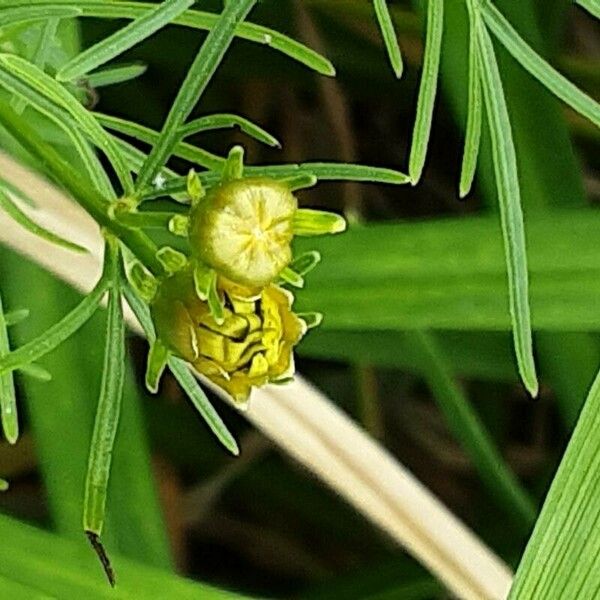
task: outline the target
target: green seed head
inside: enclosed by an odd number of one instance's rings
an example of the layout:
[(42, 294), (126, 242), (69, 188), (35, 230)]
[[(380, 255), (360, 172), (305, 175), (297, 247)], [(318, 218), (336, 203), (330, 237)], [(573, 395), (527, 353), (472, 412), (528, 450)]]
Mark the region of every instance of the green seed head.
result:
[(237, 179), (212, 189), (205, 199), (194, 206), (191, 213), (189, 235), (192, 252), (204, 262), (235, 283), (253, 287), (262, 287), (274, 281), (291, 260), (292, 256), (290, 245), (293, 237), (293, 219), (297, 209), (297, 200), (285, 184), (267, 178)]

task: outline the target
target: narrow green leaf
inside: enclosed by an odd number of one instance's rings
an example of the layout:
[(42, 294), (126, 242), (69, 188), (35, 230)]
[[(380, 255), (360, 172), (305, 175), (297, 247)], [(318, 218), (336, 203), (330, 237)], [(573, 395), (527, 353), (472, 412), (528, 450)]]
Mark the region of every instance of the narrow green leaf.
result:
[(195, 263), (193, 275), (195, 291), (199, 299), (203, 301), (207, 300), (213, 280), (215, 279), (214, 270), (210, 268), (203, 263)]
[(165, 164), (178, 141), (179, 129), (188, 117), (212, 78), (234, 38), (237, 25), (243, 21), (258, 0), (237, 0), (233, 2), (227, 2), (217, 22), (208, 35), (193, 62), (178, 92), (163, 126), (160, 136), (141, 168), (135, 187), (140, 190), (153, 180), (155, 176)]
[(16, 55), (6, 54), (0, 54), (0, 85), (15, 90), (15, 84), (21, 83), (25, 85), (29, 92), (22, 94), (24, 98), (34, 104), (35, 100), (35, 92), (43, 97), (66, 111), (97, 146), (102, 149), (113, 166), (127, 194), (133, 192), (133, 186), (130, 173), (111, 137), (105, 132), (90, 112), (85, 109), (65, 88), (51, 77), (24, 59)]
[[(150, 144), (155, 145), (159, 138), (159, 133), (151, 129), (128, 120), (98, 113), (94, 113), (97, 120), (105, 127), (114, 131), (117, 131), (140, 141)], [(175, 155), (191, 161), (203, 167), (210, 169), (221, 169), (225, 159), (205, 150), (192, 145), (181, 142), (177, 144)]]
[(600, 587), (600, 570), (597, 565), (600, 552), (600, 455), (600, 372), (591, 388), (576, 427), (547, 496), (539, 518), (520, 564), (509, 596), (511, 600), (537, 598), (548, 600), (561, 600), (567, 598), (597, 598)]
[(479, 73), (478, 40), (479, 14), (473, 3), (474, 0), (469, 0), (467, 4), (469, 15), (469, 63), (468, 86), (468, 113), (465, 137), (465, 143), (459, 187), (459, 198), (465, 198), (471, 190), (475, 175), (479, 153), (482, 123), (482, 104), (481, 81)]
[(233, 114), (215, 114), (198, 118), (191, 121), (182, 126), (179, 131), (181, 138), (187, 137), (202, 132), (226, 128), (238, 127), (243, 132), (261, 142), (273, 147), (282, 147), (277, 139), (262, 128), (246, 118)]
[(119, 270), (120, 259), (117, 244), (108, 242), (105, 251), (111, 255), (108, 261), (107, 277), (110, 282), (106, 327), (106, 338), (101, 387), (92, 436), (85, 487), (83, 519), (83, 526), (94, 548), (98, 553), (110, 582), (114, 587), (114, 575), (98, 538), (103, 532), (108, 483), (112, 460), (113, 449), (120, 415), (125, 373), (125, 327), (122, 309)]
[(529, 494), (525, 491), (507, 465), (461, 388), (457, 385), (446, 359), (432, 335), (422, 331), (413, 331), (406, 334), (415, 353), (420, 359), (423, 375), (433, 393), (439, 407), (446, 419), (450, 428), (471, 459), (481, 479), (488, 489), (490, 495), (526, 533), (533, 524), (537, 514), (536, 508)]
[(129, 64), (125, 65), (120, 65), (96, 71), (87, 75), (87, 82), (90, 87), (94, 88), (98, 88), (125, 82), (132, 80), (144, 74), (147, 70), (147, 66), (142, 64)]
[(318, 181), (317, 177), (311, 173), (301, 173), (301, 174), (280, 180), (280, 182), (289, 187), (292, 192), (312, 187), (316, 185)]
[(34, 379), (44, 382), (52, 381), (52, 376), (50, 372), (35, 363), (30, 363), (19, 368), (18, 370), (23, 374)]
[(0, 189), (0, 207), (16, 222), (31, 233), (47, 241), (69, 250), (80, 253), (88, 253), (87, 249), (79, 245), (69, 241), (46, 229), (40, 226), (32, 220)]
[(387, 4), (387, 0), (373, 0), (375, 12), (386, 48), (392, 67), (397, 78), (401, 78), (403, 71), (403, 62), (401, 52), (392, 20)]
[(107, 288), (107, 282), (103, 277), (91, 292), (76, 307), (57, 323), (37, 338), (0, 358), (0, 375), (7, 373), (35, 361), (51, 351), (67, 339), (84, 324), (88, 321), (98, 308)]
[[(220, 325), (224, 323), (224, 309), (222, 300), (217, 289), (217, 274), (215, 270), (211, 269), (209, 272), (210, 276), (208, 291), (207, 300), (211, 314), (216, 323)], [(194, 273), (198, 272), (196, 269)]]
[(485, 28), (481, 24), (478, 28), (479, 49), (481, 73), (487, 117), (492, 143), (493, 159), (497, 185), (508, 276), (510, 309), (517, 362), (524, 385), (532, 396), (537, 396), (538, 384), (533, 354), (531, 324), (529, 304), (526, 246), (515, 151), (510, 122), (500, 75), (491, 39)]
[(223, 445), (235, 456), (239, 455), (239, 449), (235, 440), (211, 404), (195, 378), (190, 371), (187, 363), (175, 357), (169, 358), (169, 368), (190, 399), (195, 408), (196, 408), (211, 430)]
[(34, 6), (25, 5), (17, 7), (3, 9), (0, 15), (0, 27), (4, 27), (15, 23), (40, 20), (45, 20), (53, 18), (69, 18), (76, 17), (82, 14), (82, 11), (76, 6), (74, 1), (74, 6), (62, 6), (58, 5), (42, 6)]
[[(281, 33), (266, 27), (252, 23), (241, 23), (236, 28), (235, 34), (239, 37), (269, 47), (282, 53), (323, 75), (335, 76), (335, 69), (329, 60), (313, 50)], [(137, 18), (155, 9), (156, 5), (148, 2), (134, 2), (130, 1), (108, 2), (102, 0), (82, 2), (78, 0), (61, 0), (49, 3), (45, 0), (6, 0), (7, 7), (27, 7), (31, 4), (43, 4), (48, 6), (73, 7), (81, 10), (81, 16), (114, 19), (122, 18), (129, 19)], [(192, 10), (188, 10), (173, 21), (174, 24), (202, 30), (212, 30), (218, 21), (219, 16), (212, 13)]]
[(290, 263), (290, 267), (297, 273), (303, 277), (315, 268), (321, 260), (321, 256), (319, 252), (315, 251), (309, 251), (304, 253), (303, 253), (297, 257)]
[(430, 135), (437, 91), (443, 29), (444, 0), (428, 0), (425, 50), (423, 60), (423, 65), (417, 105), (417, 110), (413, 132), (409, 161), (409, 174), (412, 185), (416, 185), (421, 177), (425, 162)]
[[(206, 396), (185, 362), (175, 357), (171, 356), (168, 364), (171, 371), (211, 430), (223, 445), (233, 454), (237, 456), (240, 452), (237, 443)], [(128, 303), (141, 325), (148, 340), (151, 344), (156, 340), (156, 336), (151, 316), (147, 306), (138, 298), (130, 287), (124, 286), (124, 294)]]
[(540, 56), (523, 40), (512, 26), (494, 6), (490, 1), (482, 4), (481, 10), (486, 24), (502, 44), (516, 60), (554, 94), (583, 116), (591, 121), (596, 127), (600, 127), (600, 105), (557, 71)]
[(600, 2), (597, 0), (576, 0), (575, 2), (585, 9), (592, 15), (598, 19), (600, 19)]
[(193, 4), (195, 0), (165, 0), (153, 10), (133, 21), (121, 29), (88, 48), (67, 62), (58, 72), (55, 77), (60, 81), (69, 81), (76, 80), (92, 70), (116, 57), (152, 35), (182, 13)]
[[(12, 372), (7, 372), (0, 375), (0, 413), (3, 433), (7, 441), (11, 444), (15, 444), (19, 436), (19, 428), (16, 399), (13, 376)], [(1, 295), (0, 298), (0, 360), (10, 354), (10, 345), (7, 328), (7, 324), (4, 318), (4, 311)]]

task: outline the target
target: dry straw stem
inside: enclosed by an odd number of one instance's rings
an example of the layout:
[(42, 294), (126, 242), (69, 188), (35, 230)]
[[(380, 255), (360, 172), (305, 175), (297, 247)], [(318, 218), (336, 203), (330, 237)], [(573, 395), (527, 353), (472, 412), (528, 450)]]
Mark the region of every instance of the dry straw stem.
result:
[[(421, 562), (459, 598), (500, 600), (506, 597), (511, 584), (512, 575), (508, 567), (406, 469), (322, 394), (300, 377), (294, 383), (284, 387), (269, 387), (256, 391), (245, 416), (270, 439), (316, 475)], [(0, 174), (9, 182), (24, 189), (38, 204), (38, 209), (28, 212), (41, 225), (89, 249), (90, 254), (74, 254), (32, 235), (0, 212), (0, 242), (17, 250), (81, 291), (91, 290), (101, 271), (102, 242), (98, 227), (94, 221), (61, 192), (4, 154), (0, 153)], [(129, 312), (126, 316), (132, 329), (141, 330)]]

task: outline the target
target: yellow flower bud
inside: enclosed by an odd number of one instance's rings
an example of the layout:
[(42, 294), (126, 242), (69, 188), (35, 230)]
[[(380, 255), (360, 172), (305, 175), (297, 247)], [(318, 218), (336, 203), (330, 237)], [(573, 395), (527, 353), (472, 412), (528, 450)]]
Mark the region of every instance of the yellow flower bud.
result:
[(219, 326), (211, 315), (207, 302), (200, 300), (195, 292), (191, 267), (187, 268), (162, 281), (151, 307), (152, 314), (159, 339), (175, 354), (192, 364), (197, 371), (206, 376), (223, 389), (237, 402), (246, 402), (252, 388), (294, 375), (293, 349), (306, 331), (306, 324), (291, 311), (293, 296), (278, 286), (270, 285), (258, 291), (257, 295), (250, 297), (242, 297), (239, 291), (244, 289), (220, 278), (219, 291), (224, 302), (224, 322)]
[(191, 211), (189, 237), (192, 250), (195, 256), (214, 269), (222, 276), (236, 283), (251, 287), (262, 287), (272, 283), (293, 258), (290, 245), (293, 237), (293, 221), (297, 208), (297, 200), (285, 184), (266, 178), (247, 178), (226, 182), (212, 189), (204, 199), (196, 203)]

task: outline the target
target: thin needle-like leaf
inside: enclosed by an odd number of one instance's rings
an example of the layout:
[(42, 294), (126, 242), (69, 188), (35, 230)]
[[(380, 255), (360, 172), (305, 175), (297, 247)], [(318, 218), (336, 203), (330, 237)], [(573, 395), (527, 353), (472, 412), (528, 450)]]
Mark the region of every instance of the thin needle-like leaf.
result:
[(465, 137), (465, 143), (459, 187), (459, 198), (465, 198), (471, 190), (476, 170), (480, 144), (482, 121), (482, 104), (481, 81), (479, 73), (477, 42), (477, 33), (479, 14), (472, 0), (467, 1), (470, 27), (469, 34), (469, 63), (468, 86), (468, 113)]
[(76, 80), (92, 70), (114, 58), (152, 35), (182, 13), (193, 4), (195, 0), (166, 0), (153, 10), (136, 19), (121, 29), (85, 50), (66, 63), (56, 74), (56, 78), (60, 81), (69, 81)]
[(115, 584), (114, 573), (99, 539), (103, 529), (108, 485), (112, 460), (112, 454), (120, 415), (125, 371), (125, 327), (122, 310), (119, 268), (119, 253), (115, 242), (106, 244), (106, 252), (112, 254), (108, 262), (109, 269), (107, 273), (110, 284), (108, 302), (105, 350), (100, 395), (95, 419), (88, 464), (85, 486), (83, 521), (84, 530), (88, 536), (92, 545), (98, 554), (111, 585)]
[(483, 2), (481, 8), (482, 13), (486, 24), (510, 54), (528, 71), (553, 93), (580, 114), (591, 121), (595, 126), (600, 127), (600, 105), (557, 71), (529, 46), (500, 12), (491, 2)]
[[(251, 23), (241, 23), (236, 28), (235, 35), (240, 38), (266, 46), (284, 54), (323, 75), (335, 76), (335, 69), (329, 60), (310, 48), (283, 34), (267, 27)], [(139, 18), (156, 8), (154, 4), (146, 2), (133, 2), (124, 0), (117, 2), (107, 2), (103, 0), (87, 0), (83, 3), (79, 0), (61, 0), (55, 3), (44, 0), (7, 0), (2, 4), (10, 8), (26, 8), (30, 10), (36, 9), (43, 14), (38, 18), (45, 18), (44, 9), (58, 7), (62, 9), (66, 7), (72, 7), (81, 12), (81, 16), (114, 19), (124, 18), (129, 19)], [(188, 10), (173, 21), (174, 25), (181, 25), (201, 30), (212, 30), (219, 19), (219, 15), (193, 10)], [(45, 4), (41, 12), (35, 4)]]
[(0, 86), (5, 87), (11, 91), (22, 94), (24, 98), (35, 105), (37, 94), (66, 111), (93, 142), (102, 149), (111, 162), (126, 192), (131, 193), (133, 186), (130, 173), (119, 152), (114, 142), (90, 113), (64, 87), (43, 71), (17, 55), (5, 54), (0, 54)]
[(239, 127), (241, 131), (261, 142), (273, 147), (280, 147), (279, 141), (273, 136), (251, 121), (235, 114), (216, 114), (209, 115), (190, 121), (180, 128), (180, 134), (182, 138), (190, 136), (201, 132), (224, 128)]
[(477, 27), (480, 62), (480, 71), (487, 117), (492, 143), (493, 160), (498, 194), (508, 276), (510, 310), (516, 355), (520, 374), (526, 388), (532, 396), (537, 396), (538, 384), (533, 353), (531, 323), (529, 303), (529, 291), (526, 246), (515, 150), (510, 121), (499, 70), (490, 36), (483, 25)]
[(125, 82), (136, 78), (144, 74), (147, 69), (146, 65), (142, 64), (124, 64), (89, 73), (87, 77), (87, 84), (93, 88), (97, 88)]
[(401, 78), (403, 71), (403, 62), (401, 52), (392, 20), (387, 4), (387, 0), (373, 0), (374, 8), (382, 35), (387, 51), (392, 67), (397, 78)]
[(13, 220), (33, 234), (47, 241), (69, 250), (82, 253), (88, 252), (85, 248), (79, 245), (64, 239), (56, 234), (43, 228), (32, 220), (0, 189), (0, 208), (6, 212)]
[(576, 0), (575, 2), (585, 9), (591, 14), (598, 19), (600, 19), (600, 4), (599, 0)]
[(425, 162), (430, 136), (438, 84), (439, 65), (440, 61), (443, 32), (443, 24), (444, 0), (428, 0), (425, 50), (417, 105), (417, 109), (409, 160), (409, 174), (412, 184), (416, 185), (421, 177)]
[[(239, 452), (239, 448), (234, 438), (206, 396), (185, 362), (181, 360), (171, 356), (168, 363), (169, 368), (211, 430), (223, 445), (233, 454), (237, 456)], [(128, 303), (141, 325), (148, 340), (153, 343), (156, 337), (151, 317), (147, 306), (138, 298), (129, 285), (124, 285), (124, 294)]]
[(152, 149), (141, 169), (135, 187), (140, 190), (152, 181), (160, 169), (165, 164), (178, 141), (179, 129), (191, 112), (212, 78), (234, 38), (237, 25), (243, 21), (258, 0), (237, 0), (233, 2), (227, 2), (217, 22), (208, 35), (199, 51), (186, 76), (173, 103), (156, 144)]
[(23, 22), (41, 20), (45, 21), (51, 18), (63, 18), (76, 17), (80, 15), (81, 11), (76, 5), (70, 6), (53, 5), (47, 6), (34, 6), (24, 5), (19, 7), (9, 8), (4, 8), (0, 14), (0, 26), (4, 27), (8, 25)]
[(536, 598), (551, 600), (597, 598), (600, 587), (600, 570), (597, 565), (600, 552), (600, 451), (600, 372), (590, 390), (578, 422), (547, 496), (541, 512), (520, 564), (509, 596), (509, 600), (525, 600)]
[[(10, 444), (14, 444), (18, 441), (19, 429), (16, 400), (13, 376), (12, 372), (8, 372), (0, 375), (0, 414), (3, 432), (5, 437)], [(4, 317), (4, 311), (1, 295), (0, 298), (0, 360), (10, 353), (10, 346), (7, 328), (7, 324)]]
[(106, 279), (101, 278), (95, 288), (83, 299), (81, 303), (56, 324), (38, 337), (24, 345), (0, 358), (0, 375), (7, 373), (35, 361), (51, 351), (67, 339), (89, 320), (98, 308), (108, 286)]

